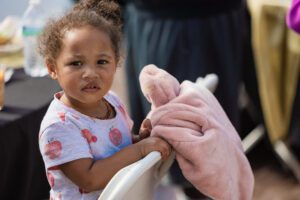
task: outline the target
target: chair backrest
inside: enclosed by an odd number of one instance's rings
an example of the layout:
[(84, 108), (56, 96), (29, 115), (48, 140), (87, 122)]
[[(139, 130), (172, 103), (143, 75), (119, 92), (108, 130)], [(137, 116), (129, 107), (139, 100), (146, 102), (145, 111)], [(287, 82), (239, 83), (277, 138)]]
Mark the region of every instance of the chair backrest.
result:
[[(117, 172), (104, 189), (101, 194), (98, 200), (153, 200), (155, 187), (157, 186), (161, 179), (166, 173), (170, 167), (173, 162), (175, 157), (175, 153), (173, 152), (166, 161), (162, 162), (161, 160), (161, 156), (159, 152), (152, 152), (142, 159), (124, 168)], [(214, 74), (209, 74), (204, 78), (198, 78), (196, 83), (204, 86), (212, 92), (215, 90), (218, 83), (218, 76)]]
[(152, 152), (142, 159), (120, 170), (111, 180), (102, 192), (98, 200), (153, 200), (154, 190), (160, 180), (170, 167), (174, 160), (174, 153), (171, 154), (168, 159), (164, 162), (161, 161), (161, 156), (159, 152)]

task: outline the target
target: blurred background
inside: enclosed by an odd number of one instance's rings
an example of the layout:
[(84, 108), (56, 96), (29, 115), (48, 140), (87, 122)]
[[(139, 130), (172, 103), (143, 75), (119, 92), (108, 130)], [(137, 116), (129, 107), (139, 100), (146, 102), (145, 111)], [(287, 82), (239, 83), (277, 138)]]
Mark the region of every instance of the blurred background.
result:
[[(208, 44), (201, 49), (194, 49), (200, 54), (195, 57), (203, 54), (204, 60), (208, 60), (209, 54), (209, 49), (219, 48), (222, 56), (222, 62), (212, 63), (230, 70), (214, 67), (208, 68), (212, 61), (196, 61), (192, 65), (207, 65), (200, 73), (190, 72), (196, 76), (201, 76), (213, 72), (221, 76), (219, 88), (216, 95), (234, 124), (242, 139), (244, 148), (255, 175), (255, 181), (254, 200), (295, 200), (300, 199), (300, 96), (299, 82), (300, 62), (300, 36), (287, 27), (285, 19), (291, 0), (249, 0), (241, 2), (245, 8), (225, 18), (236, 18), (231, 22), (226, 24), (224, 19), (220, 17), (215, 22), (225, 22), (217, 25), (218, 31), (207, 32), (208, 35), (218, 34), (231, 39), (225, 44), (217, 45), (222, 42), (219, 37), (206, 39), (202, 29), (201, 33)], [(0, 25), (0, 35), (8, 29), (13, 30), (14, 34), (8, 42), (0, 45), (0, 65), (7, 67), (6, 73), (4, 109), (0, 113), (0, 158), (2, 162), (0, 169), (0, 199), (47, 199), (49, 189), (37, 143), (39, 124), (55, 92), (61, 88), (47, 77), (32, 77), (24, 73), (23, 65), (24, 61), (21, 28), (21, 20), (28, 5), (28, 0), (0, 0), (0, 24), (10, 17), (15, 18), (5, 25)], [(144, 54), (152, 54), (158, 58), (162, 52), (162, 46), (152, 47), (155, 52), (143, 52), (142, 48), (131, 39), (136, 37), (130, 30), (134, 27), (143, 29), (137, 24), (133, 25), (134, 17), (138, 18), (139, 10), (132, 7), (135, 1), (120, 1), (124, 13), (124, 54), (128, 56), (122, 62), (114, 82), (113, 89), (121, 98), (134, 118), (139, 117), (138, 121), (142, 119), (143, 111), (148, 109), (147, 105), (139, 101), (140, 95), (139, 87), (133, 82), (141, 67), (147, 64), (153, 63), (166, 69), (179, 79), (189, 79), (179, 75), (184, 72), (174, 70), (173, 66), (182, 64), (174, 58), (183, 52), (176, 52), (170, 56), (170, 62), (164, 62), (155, 58), (146, 58)], [(176, 185), (176, 190), (169, 190), (177, 195), (176, 200), (203, 199), (192, 192), (187, 192), (185, 186), (170, 178), (169, 186)], [(233, 62), (225, 63), (228, 57), (236, 58), (238, 54), (239, 64), (233, 67), (229, 67)], [(151, 12), (137, 3), (136, 8), (141, 8), (142, 12)], [(141, 52), (141, 56), (131, 50), (131, 46)], [(145, 44), (141, 36), (136, 42)], [(136, 62), (132, 57), (145, 58)], [(182, 48), (195, 48), (183, 44)], [(199, 22), (199, 27), (203, 26), (206, 22)], [(218, 60), (217, 56), (209, 60)], [(178, 24), (173, 27), (179, 27), (183, 24)], [(145, 18), (141, 23), (146, 24)], [(149, 45), (143, 47), (151, 49)], [(195, 24), (191, 28), (195, 30)], [(144, 33), (149, 37), (150, 33)]]
[(6, 0), (2, 0), (1, 2), (1, 6), (0, 19), (1, 21), (5, 19), (4, 18), (10, 15), (15, 15), (21, 17), (25, 11), (28, 5), (28, 0), (12, 0), (14, 1)]

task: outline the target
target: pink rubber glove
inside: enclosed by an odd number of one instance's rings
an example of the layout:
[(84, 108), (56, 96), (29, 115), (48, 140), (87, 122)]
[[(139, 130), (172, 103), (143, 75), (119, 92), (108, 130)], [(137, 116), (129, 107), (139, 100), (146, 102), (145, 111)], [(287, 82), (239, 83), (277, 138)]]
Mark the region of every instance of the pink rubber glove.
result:
[(149, 102), (152, 104), (152, 108), (154, 108), (158, 107), (167, 103), (172, 99), (178, 96), (180, 88), (179, 87), (180, 85), (176, 78), (175, 78), (165, 71), (156, 67), (155, 65), (151, 64), (146, 66), (142, 69), (142, 70), (140, 74), (139, 81), (140, 81), (141, 89), (143, 93)]
[(252, 171), (248, 161), (243, 152), (240, 139), (236, 131), (217, 100), (212, 93), (205, 88), (189, 81), (186, 81), (181, 84), (181, 88), (179, 96), (175, 98), (168, 103), (154, 110), (153, 111), (150, 119), (153, 127), (151, 135), (160, 136), (171, 144), (176, 153), (176, 158), (182, 171), (184, 176), (200, 191), (206, 195), (214, 199), (227, 200), (251, 200), (254, 186), (254, 180)]

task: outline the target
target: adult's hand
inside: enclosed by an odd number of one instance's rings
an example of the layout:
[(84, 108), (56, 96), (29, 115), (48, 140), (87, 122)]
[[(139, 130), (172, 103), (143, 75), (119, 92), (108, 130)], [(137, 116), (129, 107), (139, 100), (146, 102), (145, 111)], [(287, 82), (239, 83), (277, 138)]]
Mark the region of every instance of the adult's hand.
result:
[(153, 128), (151, 135), (160, 136), (171, 144), (176, 153), (176, 158), (182, 171), (184, 176), (200, 191), (206, 195), (214, 199), (231, 200), (251, 200), (254, 186), (254, 180), (251, 168), (242, 148), (241, 141), (238, 134), (214, 95), (204, 87), (188, 81), (184, 81), (181, 86), (179, 95), (168, 103), (154, 110), (151, 116), (151, 121)]

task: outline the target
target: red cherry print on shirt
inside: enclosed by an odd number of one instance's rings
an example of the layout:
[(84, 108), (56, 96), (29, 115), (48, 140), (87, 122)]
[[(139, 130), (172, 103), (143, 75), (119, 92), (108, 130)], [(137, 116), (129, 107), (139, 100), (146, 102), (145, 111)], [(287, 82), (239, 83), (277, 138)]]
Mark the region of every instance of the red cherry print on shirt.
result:
[(79, 188), (79, 192), (82, 194), (87, 194), (89, 192), (85, 192), (83, 189)]
[(55, 187), (54, 186), (54, 176), (49, 172), (47, 172), (47, 179), (51, 188)]
[(65, 113), (63, 112), (59, 112), (57, 113), (62, 122), (65, 122)]
[(93, 135), (91, 139), (91, 141), (95, 143), (96, 141), (97, 143), (97, 137)]
[(82, 135), (88, 142), (89, 143), (95, 142), (93, 143), (97, 142), (97, 137), (91, 133), (88, 129), (85, 129), (81, 130)]
[(120, 132), (117, 128), (112, 128), (111, 130), (110, 128), (109, 137), (110, 141), (116, 146), (119, 146), (122, 142), (122, 136)]
[(118, 108), (121, 112), (124, 117), (126, 117), (126, 113), (122, 105), (119, 105)]
[(50, 159), (54, 159), (60, 156), (61, 154), (62, 146), (60, 141), (55, 140), (53, 141), (52, 141), (45, 145), (45, 153)]
[(59, 170), (59, 166), (54, 166), (49, 168), (47, 169), (49, 170)]

